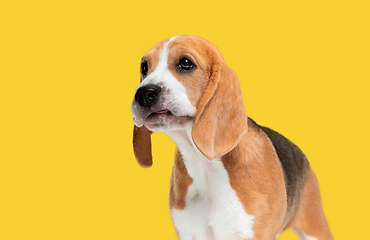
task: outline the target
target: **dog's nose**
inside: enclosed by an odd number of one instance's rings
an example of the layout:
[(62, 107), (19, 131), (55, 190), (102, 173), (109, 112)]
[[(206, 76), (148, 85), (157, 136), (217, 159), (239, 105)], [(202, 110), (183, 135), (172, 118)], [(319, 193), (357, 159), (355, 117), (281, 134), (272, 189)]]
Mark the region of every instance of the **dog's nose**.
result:
[(155, 104), (156, 101), (161, 91), (161, 89), (159, 86), (155, 85), (145, 85), (147, 86), (140, 87), (137, 91), (135, 95), (135, 99), (139, 104), (141, 106), (146, 107), (150, 107)]

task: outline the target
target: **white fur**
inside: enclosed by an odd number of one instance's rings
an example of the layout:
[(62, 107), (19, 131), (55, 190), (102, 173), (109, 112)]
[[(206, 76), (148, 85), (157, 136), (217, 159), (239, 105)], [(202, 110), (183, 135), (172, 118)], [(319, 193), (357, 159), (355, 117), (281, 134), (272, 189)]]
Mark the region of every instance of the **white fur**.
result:
[(175, 141), (183, 157), (188, 172), (194, 183), (189, 187), (186, 197), (186, 206), (184, 210), (171, 209), (171, 215), (175, 226), (182, 240), (191, 239), (231, 239), (235, 240), (240, 239), (251, 239), (254, 235), (252, 229), (254, 222), (254, 216), (248, 215), (245, 211), (236, 193), (230, 185), (228, 174), (224, 167), (220, 158), (210, 161), (197, 149), (192, 140), (191, 135), (191, 130), (192, 124), (188, 124), (184, 130), (165, 132), (171, 139)]
[(296, 233), (300, 240), (318, 240), (317, 238), (313, 237), (311, 237), (307, 235), (302, 231), (299, 229), (295, 227), (292, 227), (292, 230)]

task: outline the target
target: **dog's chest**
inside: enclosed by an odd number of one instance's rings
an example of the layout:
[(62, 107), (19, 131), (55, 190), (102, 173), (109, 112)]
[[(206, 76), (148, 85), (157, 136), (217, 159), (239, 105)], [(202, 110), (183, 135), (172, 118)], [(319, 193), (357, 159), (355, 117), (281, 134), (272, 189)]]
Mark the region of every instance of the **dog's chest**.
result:
[(183, 156), (187, 171), (193, 180), (193, 184), (188, 188), (185, 200), (185, 209), (181, 210), (171, 209), (171, 215), (175, 226), (181, 239), (249, 239), (253, 237), (253, 233), (252, 229), (254, 216), (248, 215), (245, 211), (236, 193), (230, 185), (228, 173), (225, 169), (221, 159), (215, 159), (211, 161), (195, 152), (187, 151)]

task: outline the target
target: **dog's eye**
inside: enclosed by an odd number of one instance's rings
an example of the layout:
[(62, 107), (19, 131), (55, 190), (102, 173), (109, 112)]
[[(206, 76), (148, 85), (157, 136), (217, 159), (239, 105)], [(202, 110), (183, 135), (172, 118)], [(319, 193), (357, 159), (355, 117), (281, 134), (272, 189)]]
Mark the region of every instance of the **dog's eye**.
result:
[(143, 76), (146, 76), (148, 74), (149, 66), (148, 68), (148, 64), (146, 61), (142, 63), (141, 66), (141, 72)]
[(187, 70), (189, 70), (193, 68), (194, 66), (194, 65), (190, 59), (186, 58), (182, 58), (179, 63), (179, 65), (178, 65), (180, 69)]

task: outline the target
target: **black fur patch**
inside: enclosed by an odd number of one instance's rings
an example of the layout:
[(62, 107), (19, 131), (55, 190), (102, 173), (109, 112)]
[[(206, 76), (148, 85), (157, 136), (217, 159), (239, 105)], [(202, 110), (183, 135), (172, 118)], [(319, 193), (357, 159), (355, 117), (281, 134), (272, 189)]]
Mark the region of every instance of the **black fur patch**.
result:
[(269, 138), (274, 146), (277, 154), (281, 162), (284, 171), (285, 177), (285, 181), (287, 197), (287, 202), (288, 212), (294, 214), (297, 209), (299, 205), (300, 198), (300, 194), (305, 182), (305, 176), (309, 167), (309, 163), (306, 157), (302, 151), (293, 143), (282, 135), (277, 132), (266, 127), (260, 126), (253, 121), (253, 120), (249, 118), (248, 125), (253, 128), (262, 129), (266, 134)]

